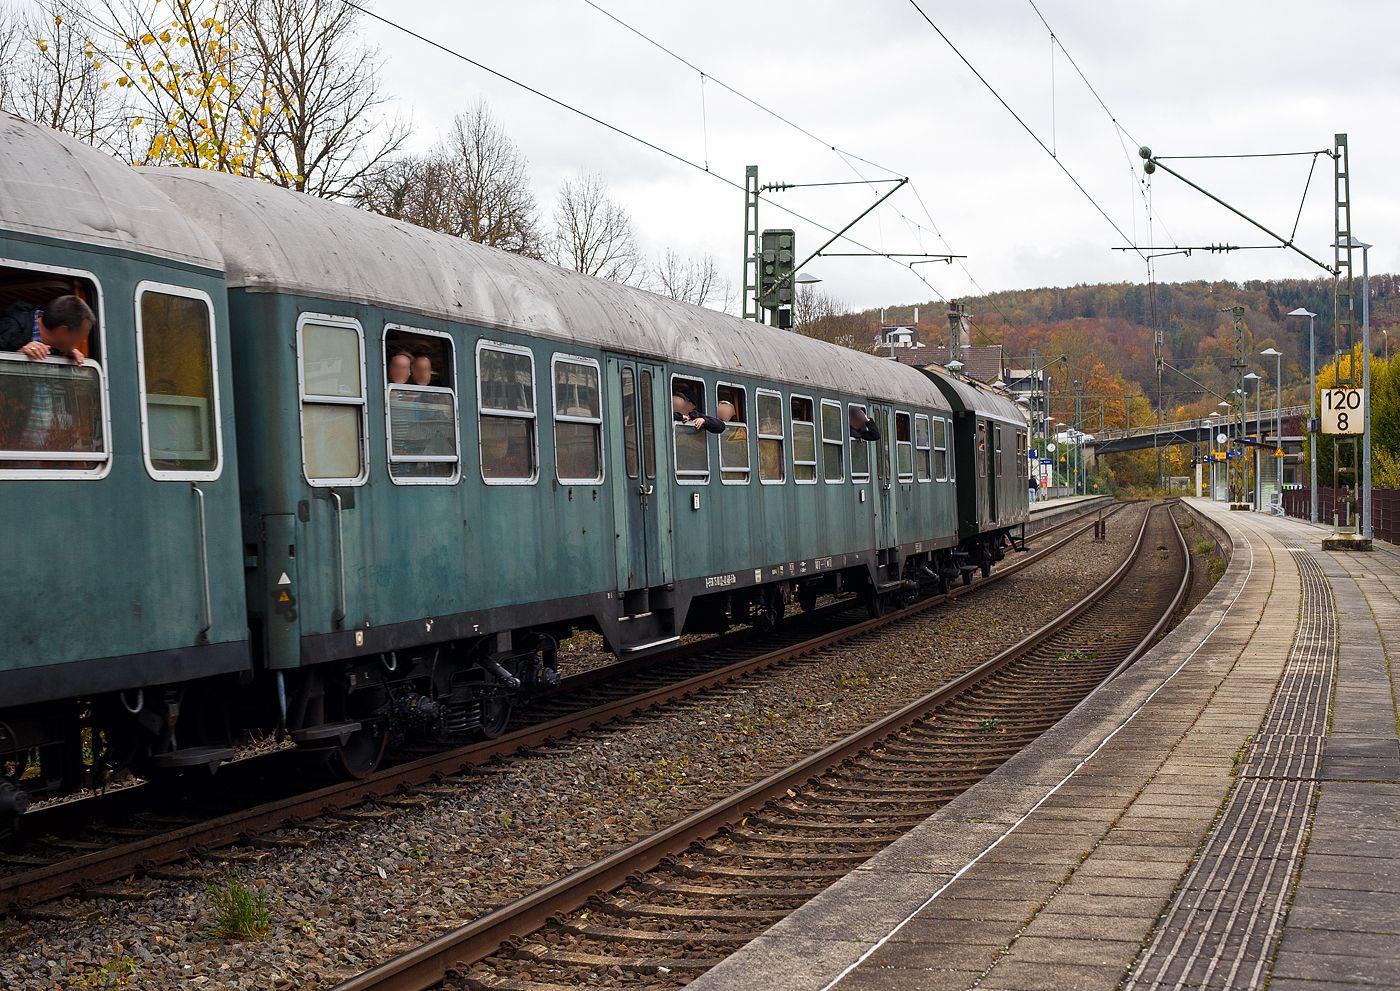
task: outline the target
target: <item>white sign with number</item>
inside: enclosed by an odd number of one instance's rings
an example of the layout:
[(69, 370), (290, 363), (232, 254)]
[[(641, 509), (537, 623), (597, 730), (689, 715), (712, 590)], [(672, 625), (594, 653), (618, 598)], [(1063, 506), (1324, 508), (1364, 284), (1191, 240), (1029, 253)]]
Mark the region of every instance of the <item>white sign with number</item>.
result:
[(1364, 389), (1349, 388), (1322, 389), (1322, 434), (1327, 435), (1364, 435)]

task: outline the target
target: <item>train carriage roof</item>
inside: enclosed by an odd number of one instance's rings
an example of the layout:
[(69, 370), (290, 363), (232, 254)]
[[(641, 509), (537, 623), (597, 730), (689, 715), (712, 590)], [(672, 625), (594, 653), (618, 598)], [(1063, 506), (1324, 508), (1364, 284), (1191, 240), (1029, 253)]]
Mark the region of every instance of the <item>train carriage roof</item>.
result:
[(7, 113), (0, 113), (0, 229), (103, 247), (123, 249), (216, 270), (224, 268), (220, 253), (206, 233), (133, 169), (79, 141)]
[(955, 411), (974, 411), (989, 416), (1024, 425), (1029, 421), (1026, 413), (1018, 404), (991, 390), (968, 381), (954, 378), (941, 372), (929, 371), (928, 375), (947, 398)]
[(534, 335), (584, 346), (648, 356), (733, 374), (744, 374), (816, 390), (833, 390), (946, 410), (948, 404), (921, 373), (898, 364), (615, 283), (583, 276), (555, 266), (249, 179), (191, 169), (141, 169), (142, 174), (179, 204), (221, 246), (230, 287), (378, 306), (444, 320)]

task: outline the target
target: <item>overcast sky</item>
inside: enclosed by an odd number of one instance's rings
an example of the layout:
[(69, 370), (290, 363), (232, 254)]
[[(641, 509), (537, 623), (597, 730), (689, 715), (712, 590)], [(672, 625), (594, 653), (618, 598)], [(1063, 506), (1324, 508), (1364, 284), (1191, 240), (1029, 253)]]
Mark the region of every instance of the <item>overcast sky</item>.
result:
[[(527, 157), (541, 205), (548, 211), (560, 182), (583, 169), (602, 173), (632, 216), (649, 255), (669, 246), (686, 255), (709, 254), (736, 283), (741, 270), (744, 166), (756, 163), (761, 182), (816, 183), (909, 176), (908, 186), (850, 231), (868, 249), (966, 254), (965, 266), (928, 263), (911, 270), (886, 259), (821, 258), (805, 268), (848, 305), (865, 307), (998, 290), (1146, 278), (1143, 258), (1111, 249), (1128, 243), (906, 0), (668, 0), (598, 0), (599, 6), (714, 77), (702, 87), (700, 75), (581, 0), (514, 0), (510, 3), (379, 0), (377, 13), (710, 170), (690, 168), (385, 26), (366, 20), (365, 32), (380, 49), (395, 110), (413, 118), (415, 147), (427, 148), (459, 109), (483, 96)], [(1136, 141), (1165, 156), (1329, 150), (1338, 131), (1350, 135), (1355, 235), (1375, 244), (1374, 271), (1395, 271), (1400, 194), (1392, 180), (1400, 159), (1400, 3), (1274, 0), (1149, 3), (1035, 0), (1065, 51), (1053, 50), (1049, 33), (1028, 0), (919, 0), (923, 10), (1067, 168), (1131, 242), (1150, 243)], [(1169, 162), (1192, 179), (1286, 237), (1292, 230), (1312, 158)], [(1269, 238), (1160, 170), (1151, 182), (1153, 244), (1266, 244)], [(1292, 252), (1273, 250), (1159, 259), (1158, 280), (1316, 277), (1326, 273)], [(836, 230), (879, 195), (861, 185), (769, 193), (772, 200)], [(1303, 250), (1330, 263), (1332, 161), (1320, 156), (1296, 236)], [(760, 227), (794, 227), (803, 257), (827, 235), (765, 203), (760, 210)], [(814, 134), (818, 141), (725, 91), (717, 79)], [(1120, 132), (1063, 54), (1071, 56), (1130, 138)], [(832, 250), (863, 249), (841, 241)]]

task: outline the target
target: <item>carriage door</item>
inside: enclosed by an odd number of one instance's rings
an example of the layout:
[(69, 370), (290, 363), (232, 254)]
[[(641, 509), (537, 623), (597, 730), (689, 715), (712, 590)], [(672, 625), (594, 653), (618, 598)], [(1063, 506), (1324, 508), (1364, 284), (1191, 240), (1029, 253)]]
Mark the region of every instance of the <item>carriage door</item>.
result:
[(887, 406), (872, 405), (870, 413), (882, 438), (875, 443), (876, 455), (876, 534), (879, 548), (884, 549), (898, 545), (896, 513), (892, 474), (893, 468), (891, 453), (895, 426), (893, 413)]
[(657, 467), (658, 429), (669, 428), (670, 414), (661, 366), (619, 357), (608, 357), (608, 412), (616, 538), (617, 588), (623, 591), (644, 589), (667, 582), (669, 570), (661, 516), (667, 515), (667, 473)]

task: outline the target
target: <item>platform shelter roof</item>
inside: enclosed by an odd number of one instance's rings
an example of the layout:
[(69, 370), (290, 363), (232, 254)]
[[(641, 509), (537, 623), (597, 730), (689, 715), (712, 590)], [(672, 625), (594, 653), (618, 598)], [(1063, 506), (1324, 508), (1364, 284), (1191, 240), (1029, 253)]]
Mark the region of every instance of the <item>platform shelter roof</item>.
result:
[(438, 319), (511, 331), (765, 379), (818, 390), (833, 390), (946, 409), (945, 401), (915, 369), (623, 285), (589, 277), (549, 264), (249, 179), (192, 169), (143, 169), (138, 171), (180, 205), (213, 238), (224, 254), (230, 286), (254, 292), (276, 292), (376, 306)]

